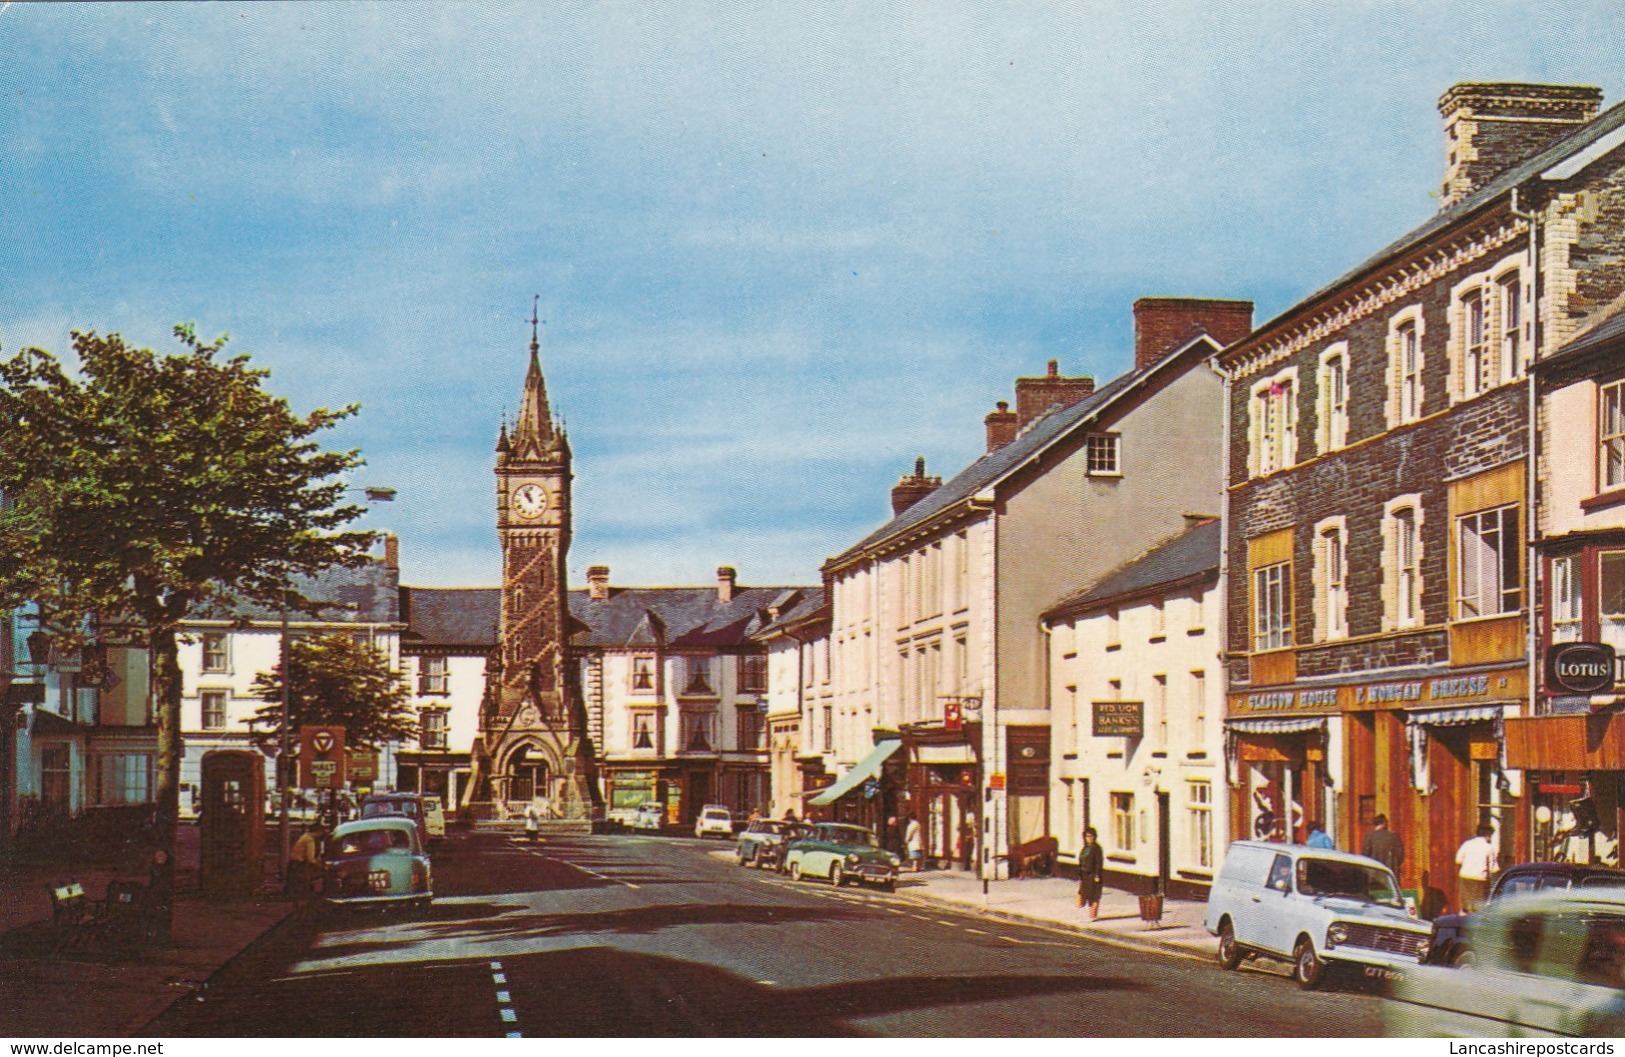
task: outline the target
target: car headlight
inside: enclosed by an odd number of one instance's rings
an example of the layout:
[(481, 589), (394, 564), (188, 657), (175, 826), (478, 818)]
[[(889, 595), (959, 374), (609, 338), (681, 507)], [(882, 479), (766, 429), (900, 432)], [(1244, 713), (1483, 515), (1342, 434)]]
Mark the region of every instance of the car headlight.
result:
[(896, 867), (900, 866), (901, 861), (900, 857), (893, 853), (887, 853), (887, 858), (891, 866)]
[(848, 865), (855, 866), (860, 862), (860, 856), (856, 853), (850, 853), (846, 859)]
[(1327, 946), (1334, 946), (1346, 942), (1349, 936), (1348, 928), (1343, 923), (1334, 923), (1328, 928), (1327, 935)]
[(1420, 962), (1425, 961), (1431, 951), (1431, 942), (1427, 939), (1423, 939), (1418, 945), (1416, 958)]

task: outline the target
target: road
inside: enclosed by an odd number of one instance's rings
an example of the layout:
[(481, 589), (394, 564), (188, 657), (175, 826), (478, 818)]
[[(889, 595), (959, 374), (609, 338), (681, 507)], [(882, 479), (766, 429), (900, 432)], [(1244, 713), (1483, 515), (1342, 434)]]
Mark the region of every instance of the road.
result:
[(1005, 923), (872, 890), (841, 889), (740, 868), (718, 854), (726, 846), (684, 838), (622, 835), (554, 839), (539, 849), (497, 834), (456, 835), (435, 853), (435, 906), (410, 918), (372, 914), (290, 921), (225, 969), (204, 993), (173, 1008), (150, 1028), (159, 1037), (399, 1036), (416, 1037), (679, 1036), (1355, 1036), (1380, 1034), (1380, 998), (1360, 993), (1301, 993), (1282, 975), (1250, 969), (1228, 974), (1205, 962), (1114, 947), (1081, 935)]

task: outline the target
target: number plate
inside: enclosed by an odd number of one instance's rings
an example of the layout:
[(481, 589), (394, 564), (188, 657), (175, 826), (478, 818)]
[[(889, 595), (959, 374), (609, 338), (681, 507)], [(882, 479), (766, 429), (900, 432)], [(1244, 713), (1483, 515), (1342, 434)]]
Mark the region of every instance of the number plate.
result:
[(385, 870), (375, 870), (368, 873), (369, 889), (375, 893), (383, 893), (388, 891), (390, 884), (390, 873)]

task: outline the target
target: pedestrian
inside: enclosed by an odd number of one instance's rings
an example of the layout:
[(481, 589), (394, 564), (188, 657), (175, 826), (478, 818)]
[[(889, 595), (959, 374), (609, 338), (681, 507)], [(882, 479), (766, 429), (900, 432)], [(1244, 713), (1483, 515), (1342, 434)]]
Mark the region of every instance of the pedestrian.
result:
[(1404, 845), (1399, 836), (1388, 828), (1388, 820), (1386, 814), (1377, 814), (1373, 821), (1373, 829), (1366, 837), (1361, 848), (1361, 854), (1384, 863), (1394, 873), (1397, 879), (1404, 860)]
[(289, 897), (302, 900), (307, 899), (313, 894), (320, 875), (320, 865), (322, 861), (322, 845), (327, 828), (319, 821), (310, 825), (295, 843), (291, 851), (285, 874), (285, 891)]
[(1474, 913), (1484, 902), (1488, 892), (1489, 881), (1498, 868), (1497, 852), (1492, 840), (1495, 828), (1487, 823), (1479, 826), (1476, 835), (1464, 841), (1458, 849), (1455, 859), (1458, 869), (1458, 902), (1463, 913)]
[(901, 858), (906, 856), (906, 851), (897, 817), (894, 815), (887, 818), (882, 835), (882, 844), (885, 849)]
[(973, 817), (968, 816), (962, 820), (959, 831), (959, 843), (958, 850), (962, 868), (967, 871), (973, 868), (977, 829)]
[(539, 829), (540, 813), (536, 803), (533, 799), (526, 807), (524, 825), (527, 840), (531, 842), (537, 841), (539, 837)]
[(1098, 842), (1097, 832), (1092, 826), (1083, 831), (1083, 844), (1079, 854), (1079, 876), (1078, 905), (1089, 909), (1090, 920), (1097, 920), (1103, 887), (1103, 875), (1104, 861), (1103, 852)]
[(1326, 833), (1322, 823), (1315, 821), (1310, 824), (1308, 837), (1305, 845), (1310, 848), (1335, 850), (1336, 846), (1335, 841)]
[(912, 815), (908, 815), (904, 831), (904, 842), (906, 846), (911, 872), (918, 872), (922, 869), (923, 857), (923, 831), (918, 820)]

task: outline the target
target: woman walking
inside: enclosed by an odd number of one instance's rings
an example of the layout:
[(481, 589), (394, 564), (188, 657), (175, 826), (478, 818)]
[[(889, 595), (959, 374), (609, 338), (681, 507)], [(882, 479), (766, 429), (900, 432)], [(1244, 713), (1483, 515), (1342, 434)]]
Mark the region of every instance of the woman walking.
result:
[(1097, 842), (1097, 831), (1092, 827), (1084, 829), (1083, 844), (1079, 854), (1079, 878), (1078, 901), (1080, 907), (1087, 907), (1090, 912), (1090, 920), (1097, 920), (1103, 885), (1103, 852)]

